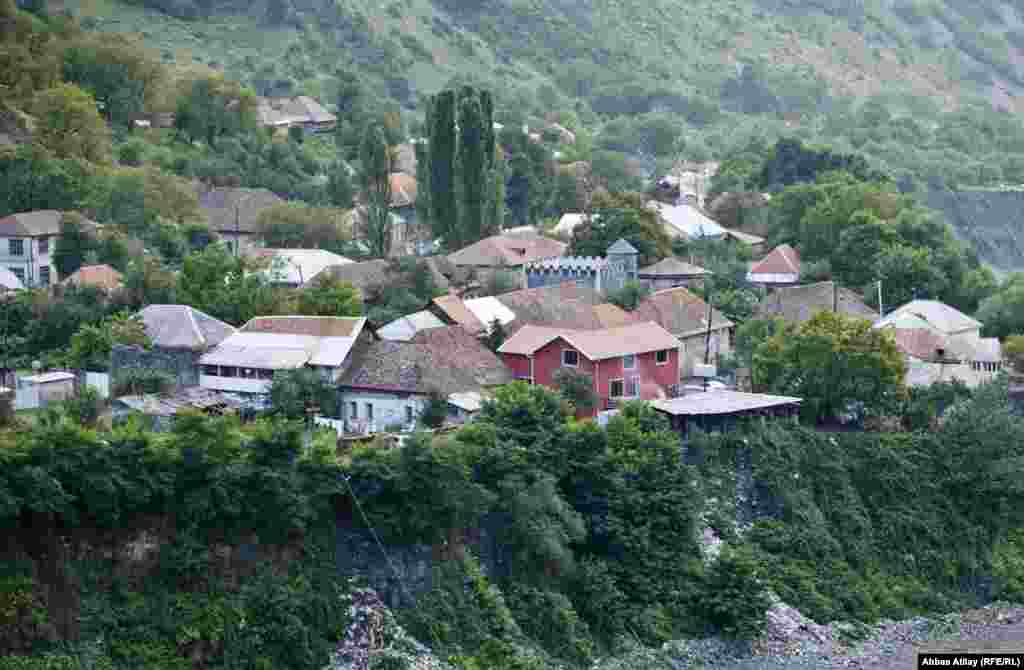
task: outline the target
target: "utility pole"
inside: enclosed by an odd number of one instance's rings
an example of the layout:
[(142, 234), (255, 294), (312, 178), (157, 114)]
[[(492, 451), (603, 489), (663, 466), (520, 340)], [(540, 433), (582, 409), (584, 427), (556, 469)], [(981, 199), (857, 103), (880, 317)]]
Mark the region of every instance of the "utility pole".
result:
[(878, 280), (877, 283), (878, 298), (879, 308), (879, 317), (884, 319), (884, 311), (882, 299), (882, 280)]

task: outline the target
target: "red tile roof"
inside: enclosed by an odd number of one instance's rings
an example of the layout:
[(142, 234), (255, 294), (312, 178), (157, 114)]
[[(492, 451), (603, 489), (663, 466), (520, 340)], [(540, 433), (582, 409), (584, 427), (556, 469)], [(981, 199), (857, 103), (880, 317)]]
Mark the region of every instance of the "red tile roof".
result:
[(415, 177), (404, 173), (397, 172), (390, 175), (391, 200), (390, 206), (396, 208), (411, 206), (416, 203), (418, 192), (418, 186)]
[(457, 266), (498, 267), (504, 266), (515, 267), (537, 260), (562, 255), (568, 245), (556, 240), (532, 233), (513, 234), (499, 235), (486, 238), (449, 255), (448, 259)]
[(66, 285), (88, 286), (108, 290), (115, 290), (123, 287), (123, 278), (122, 274), (108, 265), (94, 265), (90, 266), (84, 266), (65, 279), (62, 283)]
[(795, 274), (799, 275), (801, 264), (799, 253), (791, 246), (787, 244), (783, 244), (776, 247), (761, 260), (754, 264), (750, 269), (750, 274)]
[[(655, 322), (670, 332), (681, 337), (707, 330), (708, 304), (699, 297), (684, 287), (678, 287), (655, 292), (644, 299), (633, 313), (636, 318)], [(716, 310), (712, 309), (712, 331), (731, 327), (735, 325)]]
[(679, 349), (681, 342), (658, 324), (651, 322), (644, 322), (602, 330), (577, 330), (529, 325), (525, 325), (499, 348), (499, 353), (531, 355), (552, 341), (560, 338), (568, 342), (592, 361), (618, 357), (628, 354), (638, 354), (668, 349)]

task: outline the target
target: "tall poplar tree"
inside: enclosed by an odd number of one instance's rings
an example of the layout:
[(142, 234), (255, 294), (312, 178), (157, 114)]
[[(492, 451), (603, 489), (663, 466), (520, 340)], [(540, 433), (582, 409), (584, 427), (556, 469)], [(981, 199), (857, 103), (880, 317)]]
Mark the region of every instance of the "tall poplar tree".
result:
[(454, 91), (442, 91), (432, 99), (428, 112), (429, 167), (430, 171), (429, 187), (430, 191), (431, 222), (435, 236), (442, 238), (449, 249), (455, 249), (454, 240), (458, 226), (458, 211), (455, 188), (456, 131), (455, 126), (456, 100)]
[(458, 154), (461, 179), (459, 229), (455, 236), (460, 244), (473, 242), (482, 238), (485, 229), (484, 214), (486, 209), (485, 205), (488, 200), (489, 164), (493, 159), (486, 156), (485, 152), (481, 106), (479, 98), (471, 87), (464, 87), (461, 92), (459, 104), (459, 149)]
[(390, 205), (391, 199), (390, 177), (392, 170), (392, 157), (382, 131), (379, 127), (372, 125), (367, 127), (360, 149), (362, 184), (366, 199), (366, 213), (365, 217), (367, 242), (373, 255), (383, 257), (390, 251), (391, 233)]

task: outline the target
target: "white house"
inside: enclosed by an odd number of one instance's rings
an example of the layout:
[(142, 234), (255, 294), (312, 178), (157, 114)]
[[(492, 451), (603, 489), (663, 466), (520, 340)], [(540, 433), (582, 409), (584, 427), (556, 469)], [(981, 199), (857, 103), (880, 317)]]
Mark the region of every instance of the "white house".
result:
[(268, 393), (275, 372), (306, 367), (318, 370), (323, 377), (335, 383), (347, 367), (350, 352), (358, 339), (364, 335), (365, 318), (349, 317), (273, 316), (255, 318), (200, 358), (200, 386), (209, 389), (242, 393)]
[[(46, 287), (56, 282), (56, 269), (53, 263), (53, 254), (60, 231), (60, 225), (63, 212), (55, 210), (40, 210), (13, 214), (0, 219), (0, 266), (11, 272), (26, 287)], [(85, 225), (96, 226), (94, 222), (82, 220)]]

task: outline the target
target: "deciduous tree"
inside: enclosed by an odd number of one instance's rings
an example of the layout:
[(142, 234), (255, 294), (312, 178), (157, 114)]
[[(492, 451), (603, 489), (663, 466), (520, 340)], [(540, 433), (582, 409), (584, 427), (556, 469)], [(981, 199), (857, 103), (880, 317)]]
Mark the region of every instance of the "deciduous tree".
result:
[(369, 126), (360, 149), (362, 183), (366, 201), (365, 218), (366, 239), (372, 254), (381, 257), (387, 256), (391, 246), (391, 228), (392, 224), (390, 211), (391, 195), (391, 155), (383, 134), (378, 127)]

